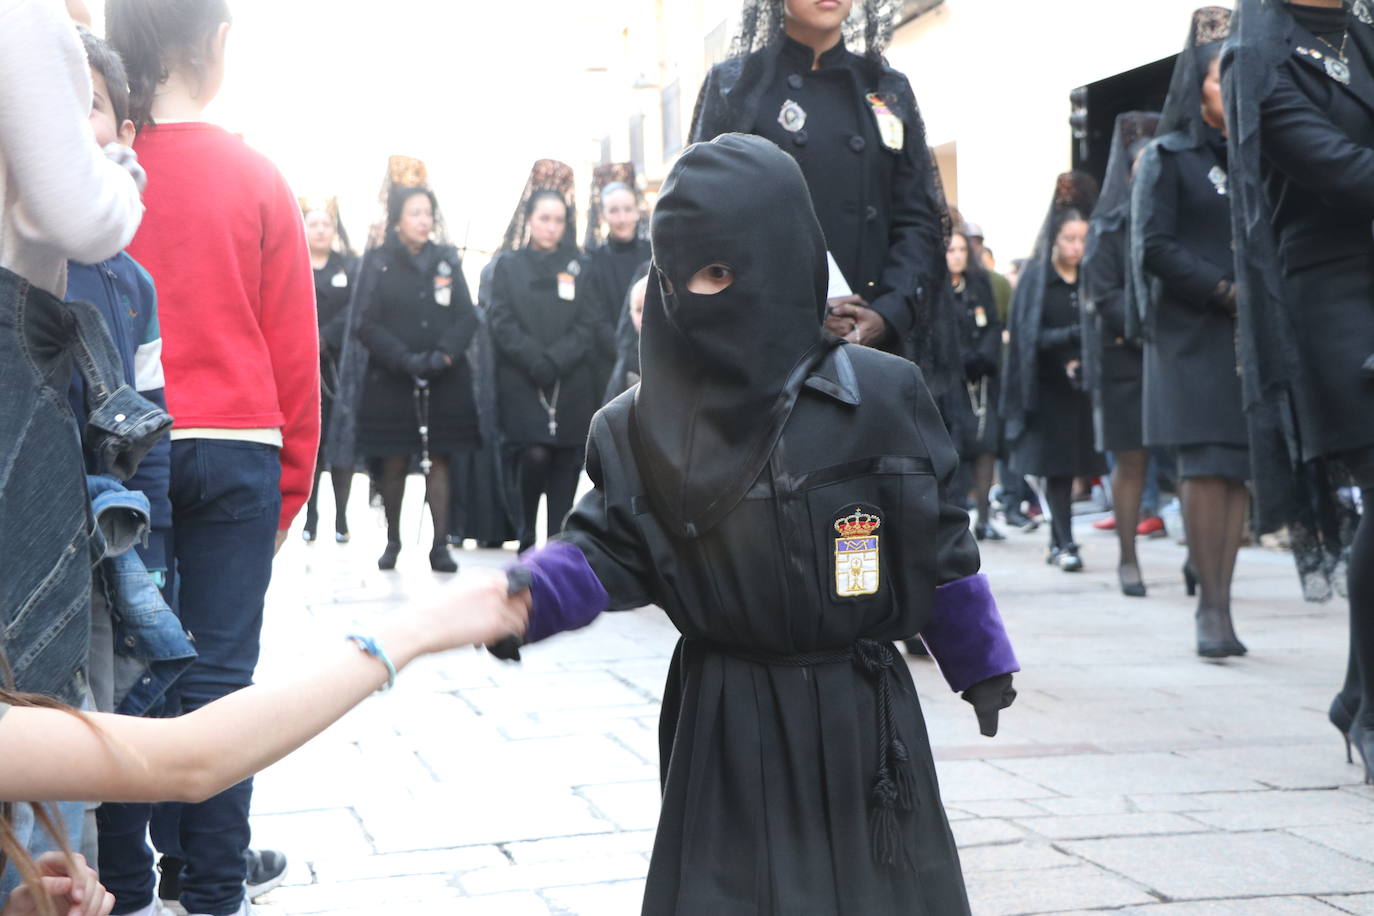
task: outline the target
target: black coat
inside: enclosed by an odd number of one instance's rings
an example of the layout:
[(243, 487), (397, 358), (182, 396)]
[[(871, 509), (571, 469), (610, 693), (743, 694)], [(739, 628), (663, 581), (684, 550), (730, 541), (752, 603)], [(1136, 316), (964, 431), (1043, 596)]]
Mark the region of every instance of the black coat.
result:
[(612, 239), (584, 257), (584, 268), (579, 280), (587, 297), (586, 312), (592, 338), (598, 391), (606, 390), (612, 369), (618, 358), (617, 334), (625, 307), (627, 293), (640, 267), (652, 258), (649, 240), (637, 238), (625, 244)]
[(969, 274), (963, 287), (951, 292), (960, 324), (961, 351), (965, 373), (965, 388), (971, 415), (964, 421), (969, 427), (957, 441), (962, 456), (967, 457), (998, 453), (1001, 447), (1000, 396), (1000, 372), (1002, 364), (1003, 328), (989, 279), (986, 274)]
[(361, 303), (362, 315), (356, 334), (370, 355), (360, 399), (357, 450), (363, 456), (411, 455), (420, 451), (414, 377), (402, 363), (408, 355), (441, 352), (451, 358), (453, 364), (429, 378), (429, 450), (441, 454), (476, 447), (480, 440), (471, 373), (465, 353), (479, 325), (457, 252), (453, 247), (428, 244), (415, 256), (393, 240), (375, 250), (364, 268), (374, 276), (361, 278), (362, 288), (371, 290), (369, 301)]
[(1023, 273), (1021, 283), (1046, 283), (1039, 325), (1016, 333), (1035, 333), (1035, 401), (1026, 412), (1023, 429), (1013, 443), (1009, 463), (1016, 472), (1049, 477), (1093, 476), (1106, 472), (1105, 463), (1094, 447), (1091, 399), (1081, 385), (1073, 382), (1066, 371), (1069, 363), (1082, 360), (1080, 303), (1077, 284), (1068, 284), (1051, 265), (1047, 279), (1040, 264), (1033, 264)]
[(358, 262), (356, 258), (332, 251), (323, 268), (313, 270), (320, 344), (321, 389), (322, 399), (321, 411), (322, 425), (319, 456), (323, 458), (333, 406), (333, 399), (339, 388), (343, 346), (347, 331), (347, 309), (357, 276)]
[[(749, 652), (797, 654), (849, 647), (862, 637), (887, 642), (919, 631), (930, 620), (936, 586), (976, 573), (980, 561), (964, 510), (939, 497), (958, 461), (917, 368), (863, 347), (839, 347), (810, 376), (766, 468), (746, 495), (720, 522), (695, 539), (676, 535), (651, 510), (632, 422), (636, 399), (628, 391), (597, 414), (588, 448), (588, 472), (597, 486), (571, 514), (562, 537), (578, 546), (607, 590), (612, 609), (661, 605), (683, 635), (670, 671), (660, 723), (663, 801), (642, 911), (650, 916), (681, 913), (782, 914), (968, 914), (957, 854), (941, 805), (925, 725), (906, 664), (889, 669), (897, 729), (909, 752), (915, 778), (913, 811), (899, 815), (899, 830), (916, 868), (909, 870), (876, 865), (870, 844), (869, 797), (876, 763), (878, 707), (873, 683), (852, 663), (799, 668), (750, 661)], [(880, 516), (877, 592), (861, 597), (837, 597), (837, 521), (857, 511)]]
[[(1299, 415), (1304, 456), (1313, 458), (1374, 445), (1374, 382), (1360, 374), (1360, 365), (1374, 350), (1374, 265), (1374, 91), (1374, 30), (1357, 24), (1351, 27), (1351, 84), (1347, 87), (1328, 76), (1321, 62), (1296, 51), (1282, 65), (1275, 88), (1262, 107), (1264, 172), (1284, 270), (1284, 291), (1290, 302), (1307, 383), (1300, 391)], [(1295, 37), (1298, 47), (1326, 49), (1299, 26)]]
[[(1215, 298), (1220, 283), (1234, 278), (1229, 199), (1225, 194), (1225, 154), (1218, 135), (1213, 143), (1173, 150), (1175, 133), (1154, 142), (1144, 157), (1158, 157), (1158, 177), (1149, 188), (1138, 184), (1137, 191), (1150, 194), (1154, 206), (1143, 224), (1143, 268), (1153, 279), (1152, 300), (1145, 305), (1144, 348), (1144, 439), (1150, 447), (1204, 444), (1248, 445), (1235, 346), (1236, 322)], [(1155, 166), (1142, 162), (1139, 174), (1153, 173)]]
[(1140, 345), (1127, 339), (1126, 316), (1129, 275), (1126, 220), (1117, 219), (1109, 230), (1099, 232), (1094, 226), (1095, 238), (1091, 256), (1082, 263), (1084, 298), (1084, 382), (1092, 396), (1096, 447), (1099, 452), (1137, 450), (1143, 448), (1143, 354)]
[[(883, 349), (914, 358), (913, 335), (930, 333), (921, 325), (926, 300), (935, 301), (945, 281), (942, 199), (936, 200), (934, 165), (924, 144), (925, 131), (907, 78), (884, 65), (849, 52), (842, 44), (822, 55), (820, 70), (811, 70), (813, 52), (788, 37), (746, 57), (728, 60), (713, 67), (703, 84), (694, 119), (692, 141), (705, 141), (727, 132), (755, 133), (774, 141), (801, 165), (828, 246), (851, 289), (881, 314), (894, 334)], [(902, 123), (905, 141), (899, 150), (886, 147), (869, 94), (877, 95)], [(788, 132), (778, 121), (786, 101), (796, 102), (805, 112), (804, 127)], [(931, 379), (933, 391), (943, 387), (941, 379)]]
[[(548, 253), (526, 248), (504, 254), (496, 262), (487, 317), (496, 351), (497, 393), (504, 443), (514, 446), (540, 444), (584, 448), (592, 414), (599, 406), (603, 387), (597, 387), (590, 300), (576, 253), (561, 249)], [(556, 433), (550, 434), (550, 417), (544, 403), (556, 408)]]

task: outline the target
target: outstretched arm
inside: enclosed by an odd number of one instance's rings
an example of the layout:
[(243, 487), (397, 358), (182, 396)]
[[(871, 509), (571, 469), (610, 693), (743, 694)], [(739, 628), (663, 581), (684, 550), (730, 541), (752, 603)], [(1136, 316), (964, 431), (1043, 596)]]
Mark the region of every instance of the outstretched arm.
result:
[[(289, 754), (388, 682), (388, 671), (381, 661), (344, 642), (312, 669), (286, 683), (250, 686), (184, 716), (171, 719), (151, 719), (72, 712), (45, 708), (14, 707), (0, 721), (0, 800), (200, 801), (222, 791)], [(490, 570), (464, 575), (449, 589), (402, 612), (374, 634), (398, 670), (420, 656), (471, 644), (494, 643), (525, 628), (527, 596), (508, 597), (505, 575)]]

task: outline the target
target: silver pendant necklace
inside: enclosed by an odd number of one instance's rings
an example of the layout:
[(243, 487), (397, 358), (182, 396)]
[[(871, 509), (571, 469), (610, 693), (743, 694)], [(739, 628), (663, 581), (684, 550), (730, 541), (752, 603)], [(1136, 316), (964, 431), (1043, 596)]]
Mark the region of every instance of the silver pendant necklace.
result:
[(1346, 53), (1349, 37), (1349, 29), (1347, 28), (1344, 33), (1342, 42), (1339, 48), (1320, 35), (1316, 36), (1322, 43), (1326, 45), (1334, 52), (1336, 56), (1327, 55), (1323, 60), (1325, 69), (1329, 76), (1344, 85), (1349, 86), (1351, 82), (1351, 72)]

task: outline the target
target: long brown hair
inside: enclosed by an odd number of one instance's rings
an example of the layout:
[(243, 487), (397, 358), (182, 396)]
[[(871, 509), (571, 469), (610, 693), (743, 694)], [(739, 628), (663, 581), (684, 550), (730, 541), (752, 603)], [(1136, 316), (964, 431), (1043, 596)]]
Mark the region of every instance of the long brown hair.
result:
[[(41, 916), (59, 916), (58, 911), (47, 897), (40, 892), (41, 878), (36, 863), (14, 831), (13, 809), (14, 802), (5, 800), (0, 806), (0, 873), (11, 863), (21, 876), (23, 884), (32, 887), (37, 908)], [(69, 858), (72, 854), (60, 816), (42, 804), (30, 803), (36, 825), (44, 830), (55, 841), (62, 852)], [(35, 707), (66, 711), (80, 717), (80, 712), (46, 696), (17, 693), (0, 687), (0, 703), (15, 707)], [(8, 683), (9, 671), (4, 655), (0, 652), (0, 673)]]

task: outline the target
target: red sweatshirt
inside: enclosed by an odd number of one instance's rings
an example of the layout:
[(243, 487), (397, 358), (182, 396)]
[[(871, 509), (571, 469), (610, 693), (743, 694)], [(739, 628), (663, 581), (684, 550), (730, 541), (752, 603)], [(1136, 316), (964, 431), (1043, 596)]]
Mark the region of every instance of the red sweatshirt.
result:
[(153, 275), (158, 293), (168, 408), (177, 428), (244, 429), (280, 428), (283, 437), (280, 528), (286, 529), (309, 495), (320, 433), (318, 340), (313, 279), (298, 203), (275, 166), (236, 136), (211, 124), (192, 122), (149, 127), (140, 132), (134, 146), (149, 177), (142, 225), (128, 251)]

